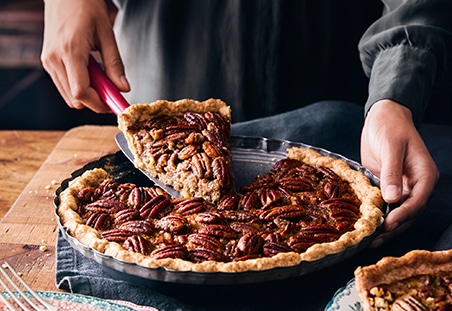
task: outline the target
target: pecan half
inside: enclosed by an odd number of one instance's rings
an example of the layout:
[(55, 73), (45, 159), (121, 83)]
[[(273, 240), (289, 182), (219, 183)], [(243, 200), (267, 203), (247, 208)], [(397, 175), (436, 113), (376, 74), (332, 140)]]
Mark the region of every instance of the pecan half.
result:
[(127, 209), (127, 205), (123, 203), (116, 200), (109, 200), (101, 199), (101, 200), (91, 203), (85, 206), (85, 210), (101, 213), (116, 213), (121, 210), (126, 209)]
[(272, 208), (268, 210), (262, 212), (259, 216), (260, 219), (268, 221), (277, 218), (277, 217), (285, 219), (295, 219), (300, 218), (307, 214), (306, 210), (303, 206), (299, 205), (284, 205), (286, 206), (281, 206)]
[(188, 251), (188, 259), (193, 262), (198, 263), (211, 260), (212, 261), (222, 262), (226, 262), (230, 261), (230, 258), (222, 253), (211, 249), (205, 248), (195, 248)]
[(185, 215), (189, 215), (201, 212), (206, 207), (206, 203), (204, 199), (199, 197), (194, 197), (196, 198), (193, 198), (182, 200), (174, 205), (174, 207), (173, 212), (178, 214)]
[(188, 225), (186, 220), (184, 217), (175, 215), (168, 215), (159, 220), (156, 225), (158, 228), (166, 232), (174, 233), (178, 233), (183, 231), (187, 226)]
[(132, 232), (124, 229), (120, 229), (117, 228), (108, 230), (102, 232), (102, 237), (107, 240), (113, 242), (123, 243), (127, 238), (133, 235), (136, 235)]
[(235, 238), (238, 234), (237, 232), (230, 227), (226, 225), (218, 224), (213, 224), (203, 227), (199, 228), (198, 233), (204, 234), (219, 238), (231, 239)]
[(168, 245), (165, 245), (159, 248), (158, 248), (151, 252), (150, 256), (156, 259), (171, 258), (179, 258), (183, 259), (186, 258), (188, 252), (185, 246), (180, 244), (172, 244)]
[(188, 241), (194, 246), (191, 248), (206, 248), (215, 250), (219, 250), (223, 247), (222, 246), (221, 242), (215, 238), (206, 234), (198, 233), (196, 233), (188, 235)]
[(197, 214), (195, 218), (196, 221), (201, 224), (208, 224), (223, 223), (225, 219), (222, 214), (221, 214), (214, 212), (202, 212), (198, 214)]
[(87, 225), (97, 230), (100, 230), (108, 226), (110, 215), (106, 213), (94, 213), (87, 219), (86, 224)]
[(151, 219), (156, 217), (159, 212), (160, 212), (171, 204), (171, 201), (164, 195), (159, 195), (153, 198), (141, 207), (139, 211), (141, 217)]
[(229, 189), (233, 187), (233, 175), (231, 166), (227, 163), (225, 159), (220, 157), (216, 157), (212, 162), (212, 165), (213, 177), (218, 180), (219, 183), (221, 187), (225, 189)]
[(154, 231), (154, 226), (149, 221), (143, 220), (132, 220), (124, 223), (119, 226), (118, 229), (122, 229), (137, 233), (149, 235)]
[(237, 243), (237, 249), (241, 251), (244, 254), (258, 254), (262, 252), (262, 248), (265, 242), (265, 241), (260, 235), (250, 232), (249, 232), (240, 237), (240, 238)]
[(143, 237), (139, 235), (134, 235), (129, 237), (124, 241), (123, 246), (123, 247), (132, 252), (140, 253), (144, 255), (149, 255), (150, 251), (150, 243)]
[(142, 187), (135, 187), (130, 193), (128, 199), (128, 203), (132, 206), (137, 207), (141, 206), (147, 202), (151, 199), (151, 195), (150, 194), (147, 190)]
[(217, 205), (217, 209), (220, 210), (235, 210), (238, 208), (238, 204), (241, 197), (239, 195), (235, 194), (231, 194), (223, 196)]
[(125, 222), (139, 218), (140, 214), (138, 210), (134, 208), (129, 208), (120, 211), (115, 214), (115, 223), (118, 225)]

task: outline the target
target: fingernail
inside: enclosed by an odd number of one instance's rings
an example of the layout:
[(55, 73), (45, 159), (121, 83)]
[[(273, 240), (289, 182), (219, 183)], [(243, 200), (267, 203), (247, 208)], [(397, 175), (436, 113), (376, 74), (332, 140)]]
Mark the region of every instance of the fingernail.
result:
[(121, 83), (124, 88), (126, 89), (130, 89), (130, 85), (127, 79), (123, 74), (120, 78)]
[(389, 201), (396, 201), (398, 200), (400, 195), (398, 187), (394, 185), (390, 185), (385, 188), (385, 190), (384, 195), (386, 200)]

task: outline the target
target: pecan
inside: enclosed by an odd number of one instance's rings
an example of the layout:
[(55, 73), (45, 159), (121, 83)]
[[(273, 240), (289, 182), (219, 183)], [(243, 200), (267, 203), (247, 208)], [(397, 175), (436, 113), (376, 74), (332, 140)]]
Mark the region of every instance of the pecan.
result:
[(212, 261), (222, 262), (226, 262), (230, 261), (230, 258), (222, 253), (211, 249), (205, 248), (195, 248), (188, 251), (188, 259), (193, 262), (198, 263), (211, 260)]
[(280, 200), (282, 196), (280, 191), (275, 189), (265, 189), (259, 193), (261, 194), (259, 195), (262, 207), (263, 208), (265, 208), (275, 203)]
[(136, 207), (141, 206), (152, 198), (150, 194), (147, 190), (142, 187), (136, 187), (129, 193), (128, 203), (132, 206)]
[(204, 199), (199, 197), (196, 197), (184, 200), (183, 200), (174, 205), (173, 213), (177, 213), (183, 215), (189, 215), (194, 214), (200, 212), (206, 207), (206, 203)]
[(158, 248), (151, 252), (150, 256), (156, 259), (171, 258), (179, 258), (183, 259), (186, 258), (188, 252), (185, 246), (180, 244), (171, 244), (169, 245), (165, 245), (159, 248)]
[(214, 212), (202, 212), (197, 215), (196, 216), (196, 221), (201, 224), (208, 224), (223, 223), (225, 219), (224, 218), (221, 214)]
[(202, 134), (206, 137), (206, 139), (214, 145), (221, 149), (221, 150), (225, 148), (224, 143), (223, 145), (222, 134), (217, 131), (214, 132), (207, 129), (206, 130), (202, 130)]
[(223, 217), (229, 221), (240, 222), (251, 222), (257, 218), (252, 212), (246, 211), (223, 211), (222, 213)]
[(123, 243), (127, 238), (133, 235), (136, 235), (132, 232), (124, 229), (114, 228), (116, 229), (105, 230), (107, 231), (102, 232), (102, 237), (107, 240), (113, 242)]
[(108, 225), (108, 221), (110, 216), (106, 213), (94, 213), (87, 219), (86, 224), (87, 225), (97, 230), (101, 230), (102, 229)]
[(91, 202), (95, 199), (94, 198), (95, 189), (91, 187), (87, 187), (78, 192), (76, 196), (79, 201), (84, 202)]
[(186, 112), (184, 115), (185, 120), (191, 125), (195, 125), (199, 130), (206, 129), (208, 120), (204, 119), (204, 118), (201, 114), (192, 112)]
[(200, 233), (195, 233), (194, 234), (190, 234), (187, 238), (190, 243), (195, 247), (192, 248), (197, 248), (201, 247), (202, 248), (206, 248), (216, 250), (222, 249), (222, 245), (220, 241), (213, 237), (212, 236)]
[(205, 141), (205, 137), (201, 134), (196, 132), (191, 132), (185, 140), (185, 144), (189, 145), (190, 144), (201, 144)]
[(331, 169), (326, 167), (317, 167), (317, 169), (322, 176), (325, 177), (329, 178), (333, 180), (338, 180), (342, 179)]
[(183, 147), (178, 154), (178, 158), (181, 160), (186, 160), (198, 153), (198, 147), (195, 145), (188, 145), (184, 147)]
[(154, 231), (154, 229), (153, 225), (149, 221), (143, 220), (132, 220), (121, 224), (118, 228), (118, 229), (122, 229), (137, 233), (149, 235)]
[(179, 123), (175, 125), (170, 125), (165, 128), (165, 132), (168, 136), (169, 135), (177, 133), (182, 133), (193, 132), (197, 130), (197, 128), (195, 125), (185, 124), (181, 122), (177, 122)]
[(212, 165), (213, 177), (218, 180), (220, 186), (224, 189), (229, 189), (233, 187), (233, 175), (231, 166), (227, 163), (225, 159), (220, 157), (216, 157), (212, 162)]
[(254, 191), (250, 191), (243, 194), (238, 204), (240, 209), (248, 210), (253, 209), (257, 209), (261, 207), (261, 201), (258, 194)]
[(294, 251), (292, 248), (287, 245), (283, 243), (276, 242), (269, 240), (265, 240), (265, 242), (263, 246), (263, 252), (266, 256), (271, 257), (279, 253), (284, 252), (289, 252)]
[(196, 154), (191, 158), (191, 164), (192, 170), (196, 177), (201, 178), (199, 179), (206, 178), (211, 178), (212, 176), (212, 172), (211, 161), (205, 152), (201, 152)]
[(219, 238), (232, 239), (236, 237), (238, 233), (230, 227), (226, 225), (216, 224), (212, 224), (204, 227), (199, 228), (198, 233), (206, 234), (212, 236)]
[(171, 201), (164, 195), (159, 195), (153, 198), (141, 207), (139, 211), (140, 212), (140, 216), (144, 218), (154, 218), (160, 212), (171, 204)]
[(220, 210), (235, 210), (237, 209), (240, 198), (240, 196), (236, 194), (231, 194), (223, 196), (217, 205), (217, 209)]
[(284, 205), (286, 206), (281, 206), (272, 208), (268, 210), (262, 212), (259, 216), (260, 219), (268, 221), (271, 220), (275, 219), (277, 217), (285, 219), (295, 219), (300, 218), (307, 214), (307, 212), (305, 208), (300, 205)]
[(111, 200), (101, 199), (101, 200), (88, 204), (85, 208), (86, 210), (101, 213), (116, 213), (119, 211), (127, 208), (127, 205), (123, 203), (116, 200)]
[(355, 203), (354, 201), (343, 198), (332, 198), (332, 199), (321, 201), (320, 206), (324, 208), (335, 209), (341, 209), (348, 210), (355, 213), (355, 214), (359, 214), (359, 204)]
[(261, 252), (265, 241), (262, 237), (257, 234), (250, 232), (249, 232), (240, 237), (240, 238), (237, 243), (237, 249), (241, 251), (244, 254), (257, 254)]
[(314, 190), (314, 189), (310, 181), (306, 178), (302, 178), (286, 177), (288, 178), (283, 178), (279, 180), (279, 186), (287, 191), (298, 192), (306, 191), (310, 191)]
[(150, 251), (150, 243), (143, 237), (139, 235), (132, 235), (125, 240), (123, 244), (123, 247), (132, 252), (140, 253), (144, 255), (149, 255)]
[(331, 180), (328, 180), (323, 186), (324, 192), (331, 198), (336, 198), (341, 196), (341, 189), (338, 183)]
[(221, 155), (222, 153), (218, 146), (212, 144), (212, 143), (206, 141), (202, 144), (202, 148), (203, 150), (207, 155), (208, 156), (213, 159)]
[(184, 230), (187, 226), (187, 222), (185, 218), (181, 216), (172, 215), (168, 215), (159, 220), (156, 225), (159, 229), (161, 229), (166, 232), (174, 233), (178, 233)]
[(140, 214), (138, 210), (133, 208), (129, 208), (120, 211), (115, 214), (115, 223), (118, 224), (124, 223), (124, 222), (136, 219), (140, 216)]

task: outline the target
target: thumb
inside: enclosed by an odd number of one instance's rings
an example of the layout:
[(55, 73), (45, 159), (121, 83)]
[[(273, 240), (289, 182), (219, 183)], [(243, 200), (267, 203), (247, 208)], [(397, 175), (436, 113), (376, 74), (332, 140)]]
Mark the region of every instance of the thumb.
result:
[(403, 171), (403, 161), (405, 152), (404, 148), (399, 146), (394, 148), (388, 148), (387, 152), (387, 156), (382, 158), (380, 177), (380, 185), (383, 197), (384, 200), (388, 203), (396, 203), (401, 200), (402, 196), (403, 188), (403, 183), (402, 179)]

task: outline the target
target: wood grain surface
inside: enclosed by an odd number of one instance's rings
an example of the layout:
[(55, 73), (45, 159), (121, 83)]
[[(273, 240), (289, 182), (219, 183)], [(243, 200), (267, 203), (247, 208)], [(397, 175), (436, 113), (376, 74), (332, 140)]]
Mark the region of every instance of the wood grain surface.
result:
[[(13, 200), (14, 194), (19, 191), (19, 195), (0, 222), (0, 261), (7, 261), (14, 267), (23, 274), (23, 278), (32, 284), (33, 288), (37, 290), (57, 290), (55, 286), (55, 245), (57, 230), (54, 212), (53, 195), (62, 180), (70, 176), (71, 172), (92, 161), (96, 160), (104, 155), (119, 151), (113, 138), (119, 130), (113, 126), (83, 126), (72, 129), (67, 132), (48, 132), (42, 131), (25, 134), (12, 132), (3, 134), (0, 157), (1, 165), (9, 170), (9, 174), (15, 173), (14, 179), (5, 179), (4, 175), (0, 176), (0, 191), (2, 195), (2, 206)], [(4, 156), (8, 153), (15, 154), (16, 151), (18, 161)], [(23, 141), (27, 141), (27, 147), (20, 152), (16, 147), (22, 145)], [(38, 137), (48, 137), (45, 141), (33, 139), (33, 135), (41, 135)], [(29, 176), (37, 165), (39, 168), (30, 180)], [(11, 168), (8, 164), (15, 163), (15, 169)], [(28, 178), (29, 182), (24, 187), (23, 182)], [(58, 144), (54, 142), (59, 138)], [(11, 195), (4, 194), (9, 191)]]

